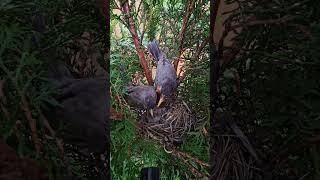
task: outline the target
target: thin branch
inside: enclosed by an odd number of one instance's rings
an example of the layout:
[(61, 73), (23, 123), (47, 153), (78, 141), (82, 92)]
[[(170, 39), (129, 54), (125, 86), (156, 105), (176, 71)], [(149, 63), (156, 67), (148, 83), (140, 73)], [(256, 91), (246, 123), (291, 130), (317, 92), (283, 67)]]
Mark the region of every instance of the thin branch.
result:
[(204, 48), (209, 42), (209, 38), (205, 38), (204, 42), (203, 40), (196, 52), (195, 59), (199, 59), (199, 57), (201, 53)]
[[(144, 25), (143, 30), (141, 34), (141, 38), (140, 43), (142, 44), (144, 36), (144, 35), (150, 24), (150, 21), (146, 20), (149, 18), (145, 17)], [(151, 20), (152, 18), (152, 13), (150, 18)]]
[(205, 167), (207, 168), (211, 166), (209, 164), (198, 159), (184, 152), (180, 151), (176, 149), (172, 149), (172, 154), (182, 159), (190, 169), (193, 175), (197, 178), (202, 178), (209, 179), (209, 178), (197, 169), (191, 165), (188, 161), (188, 158), (190, 161), (190, 159), (203, 167)]
[(277, 19), (261, 20), (252, 20), (256, 18), (255, 17), (251, 17), (247, 22), (243, 22), (236, 25), (230, 26), (228, 27), (230, 28), (226, 28), (227, 34), (235, 29), (240, 28), (240, 27), (247, 28), (251, 26), (262, 25), (269, 25), (274, 24), (278, 25), (287, 23), (287, 22), (292, 20), (296, 17), (288, 15)]
[(6, 109), (5, 105), (7, 102), (6, 98), (3, 91), (5, 80), (6, 79), (1, 79), (0, 82), (0, 107), (4, 114), (7, 119), (10, 120), (10, 114), (8, 110)]
[(122, 120), (123, 118), (123, 114), (119, 112), (117, 112), (114, 108), (110, 107), (110, 119), (115, 120)]
[(56, 133), (55, 132), (51, 126), (49, 122), (42, 113), (41, 111), (40, 113), (40, 117), (42, 120), (44, 124), (44, 126), (49, 132), (52, 138), (55, 139), (58, 149), (59, 147), (61, 157), (65, 156), (64, 155), (63, 141), (60, 139), (56, 137)]
[(204, 167), (209, 167), (211, 166), (207, 163), (194, 157), (189, 154), (185, 152), (180, 151), (176, 149), (174, 149), (173, 152), (174, 152), (178, 155), (185, 157), (192, 160), (193, 161)]
[(42, 146), (38, 137), (36, 123), (35, 119), (33, 119), (30, 107), (28, 102), (25, 96), (22, 93), (21, 98), (21, 107), (24, 112), (25, 115), (29, 123), (29, 124), (31, 131), (31, 136), (34, 143), (35, 149), (36, 149), (36, 153), (39, 154), (41, 150), (41, 146)]
[[(195, 1), (193, 0), (188, 0), (187, 4), (185, 8), (185, 16), (184, 16), (181, 30), (179, 34), (179, 43), (180, 41), (179, 50), (179, 58), (182, 55), (183, 51), (184, 44), (186, 32), (188, 25), (189, 19), (192, 13), (194, 6)], [(175, 64), (174, 65), (176, 72), (178, 67), (179, 61), (181, 59), (176, 59), (178, 60), (175, 60), (173, 64)]]
[(28, 102), (25, 96), (21, 90), (19, 90), (19, 89), (16, 78), (13, 75), (3, 63), (4, 62), (0, 61), (0, 66), (2, 70), (6, 73), (10, 80), (14, 83), (15, 89), (16, 89), (18, 94), (21, 98), (21, 105), (20, 103), (21, 108), (24, 112), (25, 115), (27, 119), (31, 130), (31, 134), (32, 140), (34, 144), (36, 151), (37, 154), (39, 154), (41, 150), (41, 146), (42, 146), (38, 137), (37, 132), (36, 122), (32, 117), (32, 115), (30, 107)]

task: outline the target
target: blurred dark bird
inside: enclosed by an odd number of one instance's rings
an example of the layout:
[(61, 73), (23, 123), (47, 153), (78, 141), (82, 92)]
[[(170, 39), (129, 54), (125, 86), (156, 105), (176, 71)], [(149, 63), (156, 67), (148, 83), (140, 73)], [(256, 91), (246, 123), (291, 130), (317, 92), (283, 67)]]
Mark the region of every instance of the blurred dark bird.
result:
[(157, 63), (157, 67), (155, 79), (156, 92), (160, 94), (160, 98), (157, 107), (158, 105), (159, 107), (166, 97), (170, 97), (174, 94), (176, 90), (178, 85), (176, 72), (171, 62), (166, 58), (164, 53), (160, 50), (158, 42), (154, 40), (154, 41), (150, 42), (148, 46), (150, 52), (156, 61)]
[[(96, 179), (105, 179), (107, 176), (107, 169), (105, 160), (101, 159), (101, 156), (105, 156), (105, 153), (109, 151), (108, 148), (109, 139), (108, 135), (109, 131), (108, 116), (108, 87), (106, 79), (95, 79), (68, 79), (61, 81), (62, 83), (57, 86), (58, 94), (55, 98), (58, 102), (60, 106), (49, 108), (46, 114), (47, 119), (51, 122), (54, 122), (62, 124), (61, 134), (60, 135), (68, 147), (74, 147), (70, 149), (75, 152), (76, 156), (81, 156), (88, 161), (88, 169), (86, 169), (86, 176)], [(96, 166), (100, 167), (97, 172), (94, 173)], [(74, 157), (72, 153), (70, 157)]]
[(155, 108), (157, 99), (157, 95), (155, 90), (153, 86), (141, 85), (136, 86), (130, 85), (126, 87), (126, 89), (128, 94), (126, 98), (129, 105), (136, 108), (141, 109), (149, 110), (150, 113), (153, 117), (153, 108)]
[[(47, 60), (49, 65), (48, 74), (48, 80), (53, 86), (53, 88), (57, 90), (57, 94), (54, 98), (60, 104), (57, 106), (49, 105), (43, 108), (45, 117), (56, 127), (62, 124), (62, 130), (60, 135), (65, 143), (66, 147), (70, 145), (78, 151), (71, 153), (86, 157), (83, 159), (88, 159), (88, 166), (92, 169), (87, 169), (89, 179), (108, 179), (108, 158), (104, 158), (104, 155), (109, 151), (108, 147), (109, 139), (108, 119), (109, 109), (108, 82), (107, 77), (99, 78), (93, 78), (75, 79), (69, 70), (66, 64), (61, 61), (60, 62), (55, 59), (50, 58), (49, 52), (53, 52), (56, 50), (52, 49), (50, 51), (44, 52), (42, 58)], [(40, 34), (45, 32), (45, 24), (41, 13), (35, 13), (32, 23), (35, 30)], [(37, 41), (34, 41), (37, 47), (40, 46), (38, 37), (36, 37)]]

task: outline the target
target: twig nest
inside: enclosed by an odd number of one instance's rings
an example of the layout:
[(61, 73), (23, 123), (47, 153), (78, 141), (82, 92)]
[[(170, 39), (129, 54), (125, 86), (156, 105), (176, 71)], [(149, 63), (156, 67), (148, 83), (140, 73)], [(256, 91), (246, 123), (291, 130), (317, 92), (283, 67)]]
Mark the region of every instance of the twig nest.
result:
[(182, 144), (184, 135), (194, 128), (194, 126), (196, 123), (197, 119), (191, 109), (187, 104), (187, 103), (180, 98), (176, 98), (163, 107), (159, 107), (154, 109), (153, 117), (147, 112), (142, 115), (143, 124), (141, 133), (145, 136), (162, 142), (163, 143), (178, 144)]

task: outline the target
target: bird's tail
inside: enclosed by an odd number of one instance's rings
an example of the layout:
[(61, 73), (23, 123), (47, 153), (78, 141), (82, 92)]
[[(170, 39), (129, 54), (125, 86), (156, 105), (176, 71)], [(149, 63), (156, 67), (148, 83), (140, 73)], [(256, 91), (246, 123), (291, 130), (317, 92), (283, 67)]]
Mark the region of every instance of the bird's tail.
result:
[(45, 18), (44, 14), (37, 10), (36, 9), (31, 18), (31, 23), (33, 27), (34, 32), (35, 32), (33, 36), (32, 37), (32, 41), (35, 46), (39, 48), (41, 48), (40, 42), (41, 36), (42, 35), (45, 33), (46, 29), (46, 25)]
[(152, 55), (156, 61), (158, 61), (164, 58), (164, 54), (163, 53), (160, 49), (159, 47), (159, 43), (155, 40), (153, 40), (153, 41), (149, 43), (148, 47), (149, 51)]

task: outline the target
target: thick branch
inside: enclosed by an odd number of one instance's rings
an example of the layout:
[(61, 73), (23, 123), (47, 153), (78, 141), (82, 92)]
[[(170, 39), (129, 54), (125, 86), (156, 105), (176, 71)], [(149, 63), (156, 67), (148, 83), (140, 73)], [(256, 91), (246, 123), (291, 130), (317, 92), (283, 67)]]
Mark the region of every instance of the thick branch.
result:
[[(210, 11), (211, 16), (211, 20), (210, 29), (211, 33), (210, 42), (211, 47), (210, 48), (211, 56), (210, 58), (213, 64), (211, 64), (211, 67), (214, 69), (210, 70), (213, 72), (212, 75), (211, 79), (213, 84), (212, 89), (213, 87), (213, 91), (211, 92), (216, 92), (217, 80), (218, 82), (220, 69), (219, 57), (216, 51), (216, 48), (213, 47), (214, 44), (213, 39), (213, 32), (215, 31), (215, 27), (217, 15), (220, 3), (220, 0), (216, 0), (215, 2), (211, 1), (210, 8), (211, 6), (211, 13)], [(216, 93), (213, 94), (216, 95)]]
[(144, 52), (140, 45), (140, 41), (138, 36), (133, 17), (130, 14), (130, 8), (128, 2), (123, 3), (122, 12), (126, 14), (126, 17), (128, 21), (129, 25), (129, 29), (132, 36), (133, 41), (140, 61), (140, 65), (141, 65), (144, 71), (144, 73), (149, 85), (153, 85), (153, 82), (151, 70), (149, 68), (145, 58)]
[[(213, 126), (213, 115), (215, 112), (217, 108), (217, 106), (213, 106), (218, 104), (217, 99), (218, 95), (217, 94), (217, 83), (219, 76), (220, 69), (219, 58), (216, 54), (216, 49), (214, 45), (214, 35), (216, 20), (217, 15), (220, 3), (220, 0), (213, 0), (215, 1), (210, 1), (210, 35), (209, 40), (210, 52), (210, 72), (211, 70), (210, 77), (210, 81), (212, 84), (212, 86), (210, 86), (210, 94), (211, 98), (210, 103), (210, 107), (214, 110), (210, 111), (210, 125)], [(210, 141), (211, 147), (211, 151), (214, 151), (215, 147), (213, 145), (212, 138)], [(210, 158), (210, 162), (214, 162), (214, 157), (211, 152), (210, 154), (211, 154)], [(212, 127), (209, 134), (213, 135), (213, 128)], [(212, 166), (210, 169), (211, 173), (212, 171)]]

